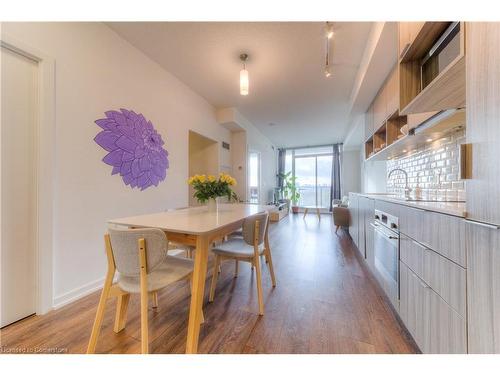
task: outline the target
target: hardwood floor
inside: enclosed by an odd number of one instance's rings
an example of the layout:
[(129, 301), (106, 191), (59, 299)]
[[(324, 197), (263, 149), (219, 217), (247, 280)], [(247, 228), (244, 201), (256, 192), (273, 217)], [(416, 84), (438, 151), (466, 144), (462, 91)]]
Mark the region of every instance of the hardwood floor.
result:
[[(378, 286), (356, 257), (350, 237), (340, 230), (336, 236), (330, 215), (323, 215), (320, 223), (316, 216), (290, 215), (279, 223), (271, 225), (270, 239), (278, 287), (272, 289), (268, 268), (263, 265), (263, 285), (265, 301), (265, 316), (259, 317), (254, 273), (246, 263), (240, 264), (238, 278), (233, 278), (234, 261), (223, 262), (213, 304), (207, 302), (211, 278), (207, 279), (204, 308), (205, 322), (201, 327), (199, 353), (417, 353), (418, 349), (395, 317)], [(19, 351), (85, 353), (99, 297), (98, 292), (43, 316), (33, 316), (0, 330), (0, 352)], [(189, 299), (189, 286), (187, 282), (179, 283), (159, 293), (159, 308), (155, 312), (151, 307), (149, 328), (151, 353), (184, 353), (185, 349)], [(126, 329), (116, 335), (113, 331), (115, 300), (109, 300), (96, 351), (98, 353), (140, 353), (140, 332), (139, 297), (135, 295), (131, 298)]]

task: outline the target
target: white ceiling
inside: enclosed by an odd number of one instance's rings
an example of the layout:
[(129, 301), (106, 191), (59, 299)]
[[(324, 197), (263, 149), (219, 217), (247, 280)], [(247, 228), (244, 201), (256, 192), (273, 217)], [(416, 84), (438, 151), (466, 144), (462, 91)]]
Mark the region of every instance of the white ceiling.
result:
[[(325, 40), (323, 22), (196, 22), (191, 23), (171, 22), (121, 22), (108, 24), (111, 28), (193, 89), (217, 108), (235, 107), (278, 146), (286, 147), (325, 144), (343, 141), (348, 130), (350, 104), (349, 99), (371, 26), (370, 22), (335, 23), (335, 34), (332, 48), (333, 76), (327, 79), (324, 75)], [(250, 57), (247, 67), (250, 78), (250, 94), (245, 97), (239, 95), (239, 71), (242, 67), (238, 56), (245, 51)]]

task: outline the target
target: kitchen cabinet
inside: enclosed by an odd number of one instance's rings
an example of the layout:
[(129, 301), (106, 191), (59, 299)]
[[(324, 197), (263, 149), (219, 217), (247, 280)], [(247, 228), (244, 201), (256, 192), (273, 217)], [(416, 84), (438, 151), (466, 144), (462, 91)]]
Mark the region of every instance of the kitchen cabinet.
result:
[(468, 313), (468, 344), (470, 353), (500, 353), (500, 229), (472, 223), (467, 223), (467, 252), (468, 260), (467, 283)]
[(357, 244), (358, 250), (363, 258), (366, 258), (365, 247), (365, 227), (366, 205), (366, 198), (361, 196), (358, 199), (358, 246)]
[(365, 141), (372, 137), (374, 132), (374, 121), (373, 117), (374, 113), (373, 105), (372, 103), (365, 114), (365, 135), (364, 137)]
[(400, 238), (400, 259), (421, 279), (428, 285), (449, 305), (465, 319), (466, 317), (466, 270), (462, 267), (442, 256), (430, 249), (402, 234)]
[(500, 225), (500, 151), (500, 48), (500, 23), (472, 22), (467, 24), (466, 46), (467, 50), (466, 61), (466, 75), (467, 127), (466, 138), (472, 149), (472, 156), (470, 161), (472, 165), (472, 174), (466, 184), (467, 217), (472, 220)]
[(415, 128), (430, 118), (438, 113), (438, 111), (433, 111), (429, 112), (414, 114), (408, 114), (407, 116), (407, 120), (408, 130), (413, 129)]
[(365, 198), (365, 251), (365, 257), (368, 265), (370, 269), (374, 268), (375, 259), (374, 250), (374, 229), (372, 225), (373, 221), (374, 221), (375, 201), (372, 199)]
[(398, 111), (399, 107), (399, 86), (398, 88), (399, 83), (398, 72), (397, 66), (395, 66), (391, 72), (388, 78), (384, 89), (386, 93), (385, 95), (386, 103), (385, 118), (391, 117), (394, 113)]
[(423, 353), (443, 353), (452, 354), (467, 353), (466, 324), (465, 318), (462, 317), (450, 306), (427, 284), (414, 273), (404, 262), (400, 262), (400, 315), (407, 328), (410, 332)]
[(401, 58), (413, 42), (415, 38), (426, 22), (399, 22), (399, 57)]
[(404, 30), (413, 30), (412, 26), (405, 23), (400, 23), (400, 45), (402, 49), (399, 62), (400, 114), (404, 115), (464, 107), (466, 98), (465, 49), (465, 22), (424, 22), (416, 33)]
[[(468, 236), (468, 227), (463, 217), (411, 207), (405, 204), (387, 201), (376, 197), (351, 194), (357, 197), (358, 219), (358, 248), (363, 245), (367, 265), (379, 282), (384, 283), (378, 276), (374, 266), (375, 260), (375, 237), (373, 228), (370, 224), (375, 216), (375, 209), (379, 210), (399, 218), (400, 239), (399, 270), (399, 301), (391, 301), (404, 324), (423, 353), (466, 353), (468, 349), (467, 344), (467, 324), (473, 315), (476, 319), (475, 323), (479, 331), (487, 329), (491, 331), (486, 336), (486, 344), (482, 341), (479, 345), (498, 346), (492, 349), (478, 348), (479, 352), (493, 352), (500, 349), (500, 319), (497, 326), (493, 316), (500, 316), (500, 306), (493, 301), (500, 301), (500, 273), (495, 274), (493, 270), (500, 269), (500, 250), (495, 253), (490, 248), (500, 248), (500, 229), (495, 244), (486, 243), (484, 249), (489, 255), (486, 259), (469, 244), (469, 258), (467, 262), (467, 238), (470, 244), (479, 242), (485, 235), (479, 233), (475, 239)], [(466, 266), (471, 264), (472, 253), (480, 258), (481, 262), (473, 264), (478, 268), (472, 281)], [(484, 288), (485, 292), (471, 293), (470, 287), (478, 288), (475, 283)], [(492, 297), (488, 284), (496, 285), (496, 294)], [(477, 303), (477, 308), (470, 310), (471, 299)], [(478, 341), (484, 334), (479, 332), (475, 335)], [(490, 269), (484, 270), (489, 265)]]
[(373, 254), (373, 227), (369, 224), (373, 222), (374, 214), (374, 202), (372, 199), (361, 196), (358, 199), (358, 217), (359, 215), (358, 224), (359, 222), (358, 231), (358, 249), (363, 257), (367, 259), (369, 253)]
[(358, 195), (353, 193), (349, 193), (349, 210), (351, 218), (351, 224), (349, 228), (349, 233), (355, 245), (358, 246), (359, 226), (358, 200)]
[(374, 129), (375, 133), (384, 123), (386, 118), (386, 93), (385, 86), (382, 87), (375, 98), (373, 104), (373, 113)]
[(402, 206), (399, 211), (400, 213), (400, 231), (404, 234), (428, 248), (433, 250), (443, 256), (466, 268), (466, 247), (465, 242), (466, 232), (465, 223), (463, 219), (459, 217)]

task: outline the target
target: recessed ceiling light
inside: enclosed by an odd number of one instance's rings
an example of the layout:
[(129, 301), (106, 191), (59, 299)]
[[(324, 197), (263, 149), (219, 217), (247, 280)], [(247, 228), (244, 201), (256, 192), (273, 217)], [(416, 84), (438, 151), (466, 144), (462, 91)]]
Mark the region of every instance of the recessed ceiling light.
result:
[(427, 140), (426, 138), (426, 142), (431, 142), (434, 140), (432, 138), (428, 138)]

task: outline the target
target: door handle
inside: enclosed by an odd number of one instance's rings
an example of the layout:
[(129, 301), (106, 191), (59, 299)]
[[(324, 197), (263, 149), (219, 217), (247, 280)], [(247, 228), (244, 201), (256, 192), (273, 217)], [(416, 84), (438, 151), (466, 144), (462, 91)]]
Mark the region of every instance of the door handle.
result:
[(461, 144), (459, 150), (459, 167), (460, 169), (459, 174), (461, 179), (472, 179), (472, 146), (471, 142), (466, 144)]
[(485, 227), (491, 229), (500, 229), (500, 226), (498, 225), (487, 223), (476, 221), (469, 219), (465, 219), (466, 222), (472, 224), (479, 226)]

